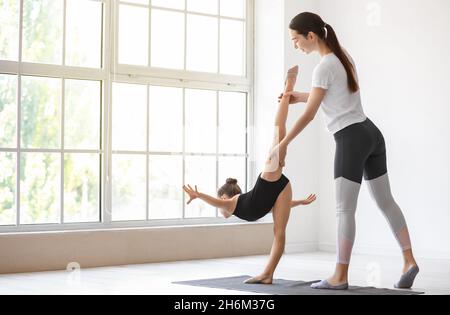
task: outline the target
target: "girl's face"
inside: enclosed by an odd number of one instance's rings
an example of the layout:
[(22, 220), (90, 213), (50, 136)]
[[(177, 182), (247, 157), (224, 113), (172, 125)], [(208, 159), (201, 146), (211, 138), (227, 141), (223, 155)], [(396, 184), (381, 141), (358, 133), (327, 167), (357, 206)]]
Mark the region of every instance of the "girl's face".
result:
[(309, 54), (314, 51), (316, 50), (317, 42), (314, 34), (310, 32), (305, 38), (303, 35), (297, 33), (297, 31), (289, 29), (290, 34), (291, 38), (291, 39), (294, 45), (294, 49), (298, 49), (307, 54)]

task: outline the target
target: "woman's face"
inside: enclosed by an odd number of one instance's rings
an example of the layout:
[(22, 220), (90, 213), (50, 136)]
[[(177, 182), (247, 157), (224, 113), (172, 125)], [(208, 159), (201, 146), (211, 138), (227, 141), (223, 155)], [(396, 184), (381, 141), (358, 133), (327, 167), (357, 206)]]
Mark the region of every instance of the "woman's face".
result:
[(291, 39), (294, 45), (294, 49), (298, 49), (307, 54), (311, 53), (311, 52), (315, 51), (316, 44), (314, 38), (313, 34), (311, 32), (305, 37), (302, 35), (297, 33), (297, 31), (289, 29), (290, 33)]

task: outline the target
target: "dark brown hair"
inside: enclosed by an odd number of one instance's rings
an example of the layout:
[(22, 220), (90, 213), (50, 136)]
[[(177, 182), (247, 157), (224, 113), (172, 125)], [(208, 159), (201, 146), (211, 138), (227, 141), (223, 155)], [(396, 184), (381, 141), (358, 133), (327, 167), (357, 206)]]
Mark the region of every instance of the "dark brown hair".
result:
[(296, 31), (299, 34), (307, 37), (308, 33), (311, 32), (315, 33), (318, 37), (322, 39), (342, 63), (347, 73), (347, 78), (349, 90), (354, 93), (360, 89), (354, 73), (354, 67), (340, 45), (334, 29), (329, 25), (325, 23), (319, 15), (309, 12), (303, 12), (294, 17), (290, 23), (289, 28)]
[(240, 194), (242, 193), (241, 189), (237, 183), (239, 182), (237, 180), (232, 178), (228, 178), (226, 181), (226, 183), (219, 189), (217, 194), (219, 198), (220, 197), (221, 197), (225, 194), (231, 198), (232, 197), (238, 194)]

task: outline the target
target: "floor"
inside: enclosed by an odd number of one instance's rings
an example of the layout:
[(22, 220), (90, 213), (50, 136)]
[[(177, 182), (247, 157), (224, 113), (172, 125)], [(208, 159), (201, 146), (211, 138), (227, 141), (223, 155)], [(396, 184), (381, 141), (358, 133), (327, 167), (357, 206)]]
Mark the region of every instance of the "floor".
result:
[[(20, 294), (127, 294), (202, 295), (206, 294), (215, 295), (234, 295), (251, 294), (246, 292), (185, 286), (172, 284), (173, 281), (177, 281), (245, 275), (255, 275), (260, 271), (266, 262), (267, 256), (252, 256), (248, 257), (164, 263), (88, 269), (72, 272), (63, 271), (21, 274), (0, 275), (0, 295)], [(391, 288), (393, 283), (398, 279), (400, 272), (400, 258), (362, 255), (353, 255), (352, 268), (350, 278), (351, 285), (384, 287)], [(294, 254), (284, 255), (276, 274), (276, 278), (311, 281), (329, 276), (334, 266), (335, 255), (331, 253), (317, 252), (316, 253)], [(450, 260), (419, 260), (422, 270), (416, 282), (414, 289), (429, 294), (450, 295)]]

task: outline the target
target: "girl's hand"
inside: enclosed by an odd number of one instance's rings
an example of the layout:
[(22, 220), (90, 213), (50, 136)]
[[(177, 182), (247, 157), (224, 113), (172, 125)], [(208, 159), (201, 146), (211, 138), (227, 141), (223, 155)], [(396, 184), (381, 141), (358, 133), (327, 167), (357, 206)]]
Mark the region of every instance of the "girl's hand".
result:
[(301, 102), (302, 102), (302, 95), (301, 93), (296, 91), (292, 91), (292, 92), (281, 93), (281, 94), (278, 98), (278, 102), (280, 102), (284, 95), (285, 96), (289, 96), (289, 104), (295, 104)]
[(308, 205), (315, 201), (316, 200), (316, 196), (315, 194), (311, 194), (307, 199), (303, 200), (301, 200), (300, 204), (303, 205)]
[(195, 186), (195, 190), (189, 185), (185, 186), (184, 184), (183, 189), (189, 196), (190, 198), (190, 200), (186, 203), (189, 204), (194, 200), (198, 198), (199, 198), (200, 194), (198, 191), (196, 184)]

